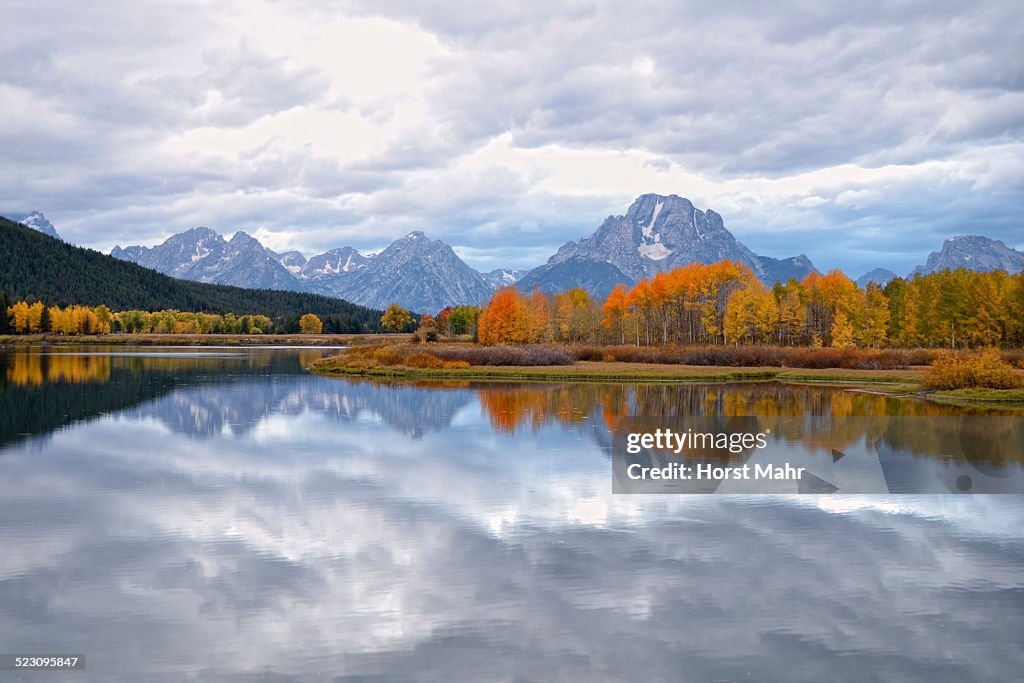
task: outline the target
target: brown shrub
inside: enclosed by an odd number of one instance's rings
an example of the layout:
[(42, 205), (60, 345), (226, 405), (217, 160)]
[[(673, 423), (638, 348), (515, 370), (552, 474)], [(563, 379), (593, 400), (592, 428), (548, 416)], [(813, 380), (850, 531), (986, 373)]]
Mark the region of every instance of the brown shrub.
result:
[(1010, 351), (1004, 351), (1002, 354), (1002, 359), (1008, 363), (1019, 369), (1024, 369), (1024, 350), (1014, 350)]
[(392, 366), (401, 364), (405, 355), (400, 347), (391, 345), (375, 347), (371, 350), (371, 356), (374, 362), (384, 366)]
[(421, 351), (407, 356), (404, 360), (403, 365), (411, 368), (430, 369), (458, 369), (471, 367), (468, 362), (456, 360), (445, 360), (428, 351)]
[(929, 364), (937, 353), (929, 350), (913, 350), (837, 348), (805, 348), (762, 346), (709, 346), (688, 348), (619, 346), (604, 347), (592, 346), (579, 346), (571, 349), (577, 360), (608, 361), (706, 366), (757, 367), (784, 367), (818, 369), (830, 368), (867, 369), (890, 369)]
[(1024, 386), (1024, 382), (1011, 365), (1001, 359), (998, 349), (985, 349), (977, 353), (969, 355), (960, 355), (950, 352), (944, 352), (934, 361), (926, 372), (923, 381), (924, 386), (933, 389), (951, 389), (976, 388), (1009, 389)]
[(463, 361), (473, 366), (547, 366), (570, 365), (574, 362), (573, 357), (563, 350), (539, 345), (531, 346), (498, 346), (444, 347), (430, 350), (440, 358), (452, 361)]

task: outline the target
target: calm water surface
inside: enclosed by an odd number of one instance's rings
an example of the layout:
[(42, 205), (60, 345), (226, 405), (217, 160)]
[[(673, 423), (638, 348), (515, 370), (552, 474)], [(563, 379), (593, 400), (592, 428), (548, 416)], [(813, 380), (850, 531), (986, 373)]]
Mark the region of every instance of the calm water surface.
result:
[[(0, 349), (0, 652), (83, 652), (86, 671), (22, 675), (25, 680), (646, 681), (1019, 680), (1024, 662), (1024, 504), (1019, 496), (649, 496), (611, 494), (610, 427), (620, 415), (959, 415), (967, 411), (832, 389), (758, 385), (442, 384), (424, 386), (317, 378), (300, 369), (324, 350), (104, 348)], [(922, 444), (906, 461), (942, 468)], [(999, 466), (1019, 469), (1019, 454)]]

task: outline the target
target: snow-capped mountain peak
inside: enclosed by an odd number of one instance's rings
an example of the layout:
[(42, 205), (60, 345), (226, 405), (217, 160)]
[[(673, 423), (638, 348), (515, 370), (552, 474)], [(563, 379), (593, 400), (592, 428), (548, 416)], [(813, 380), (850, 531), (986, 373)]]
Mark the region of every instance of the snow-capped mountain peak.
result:
[(436, 312), (449, 305), (478, 304), (486, 301), (495, 287), (482, 275), (465, 264), (446, 243), (429, 239), (422, 231), (414, 231), (394, 242), (377, 255), (367, 256), (350, 247), (333, 249), (307, 259), (298, 251), (278, 253), (266, 248), (254, 237), (240, 230), (228, 240), (209, 228), (193, 228), (170, 238), (156, 247), (116, 247), (110, 254), (183, 279), (248, 287), (308, 291), (342, 298), (362, 305), (379, 308), (395, 303), (418, 312)]
[(801, 277), (815, 268), (805, 256), (779, 260), (758, 256), (736, 239), (725, 227), (721, 216), (712, 210), (698, 210), (690, 200), (674, 195), (643, 194), (635, 200), (624, 215), (608, 217), (590, 237), (566, 244), (544, 265), (526, 274), (519, 283), (524, 289), (536, 287), (553, 293), (575, 286), (587, 286), (595, 296), (604, 297), (616, 283), (630, 284), (661, 271), (684, 266), (692, 262), (711, 263), (727, 259), (747, 265), (762, 281), (773, 283), (780, 275)]
[(17, 214), (9, 216), (10, 219), (27, 227), (31, 228), (56, 239), (62, 239), (50, 221), (46, 219), (45, 215), (39, 211), (32, 211), (26, 214)]

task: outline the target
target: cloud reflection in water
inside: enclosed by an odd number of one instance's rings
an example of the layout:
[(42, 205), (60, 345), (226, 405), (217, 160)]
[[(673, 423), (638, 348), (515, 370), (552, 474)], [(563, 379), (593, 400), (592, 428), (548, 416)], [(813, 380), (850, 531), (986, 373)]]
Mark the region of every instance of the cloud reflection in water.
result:
[[(12, 649), (58, 649), (88, 654), (88, 677), (255, 679), (269, 672), (283, 680), (306, 680), (316, 675), (407, 680), (700, 680), (784, 672), (786, 680), (1012, 678), (1017, 670), (1015, 634), (1024, 630), (1024, 542), (1019, 531), (1024, 506), (1018, 498), (853, 499), (701, 497), (611, 496), (604, 404), (570, 392), (568, 405), (550, 397), (490, 396), (476, 388), (438, 389), (271, 375), (246, 382), (181, 388), (139, 406), (56, 432), (41, 450), (14, 444), (0, 454), (0, 638)], [(496, 415), (490, 403), (532, 402), (526, 413)], [(997, 518), (1005, 523), (988, 529), (980, 520)]]

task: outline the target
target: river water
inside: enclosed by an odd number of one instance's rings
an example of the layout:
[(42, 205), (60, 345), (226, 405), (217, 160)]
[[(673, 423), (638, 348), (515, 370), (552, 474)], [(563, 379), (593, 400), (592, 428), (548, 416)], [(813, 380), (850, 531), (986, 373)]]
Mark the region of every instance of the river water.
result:
[[(714, 385), (390, 383), (314, 377), (301, 369), (326, 350), (120, 347), (0, 348), (0, 653), (82, 653), (86, 669), (72, 673), (0, 672), (16, 680), (463, 681), (909, 681), (1020, 680), (1024, 615), (1024, 499), (1015, 495), (626, 495), (612, 494), (611, 430), (622, 415), (930, 416), (944, 419), (983, 413), (1023, 424), (1021, 411), (967, 410), (823, 387), (789, 387), (772, 383)], [(904, 461), (940, 471), (950, 464), (923, 445)], [(1020, 453), (1003, 454), (1000, 469), (1020, 470)]]

